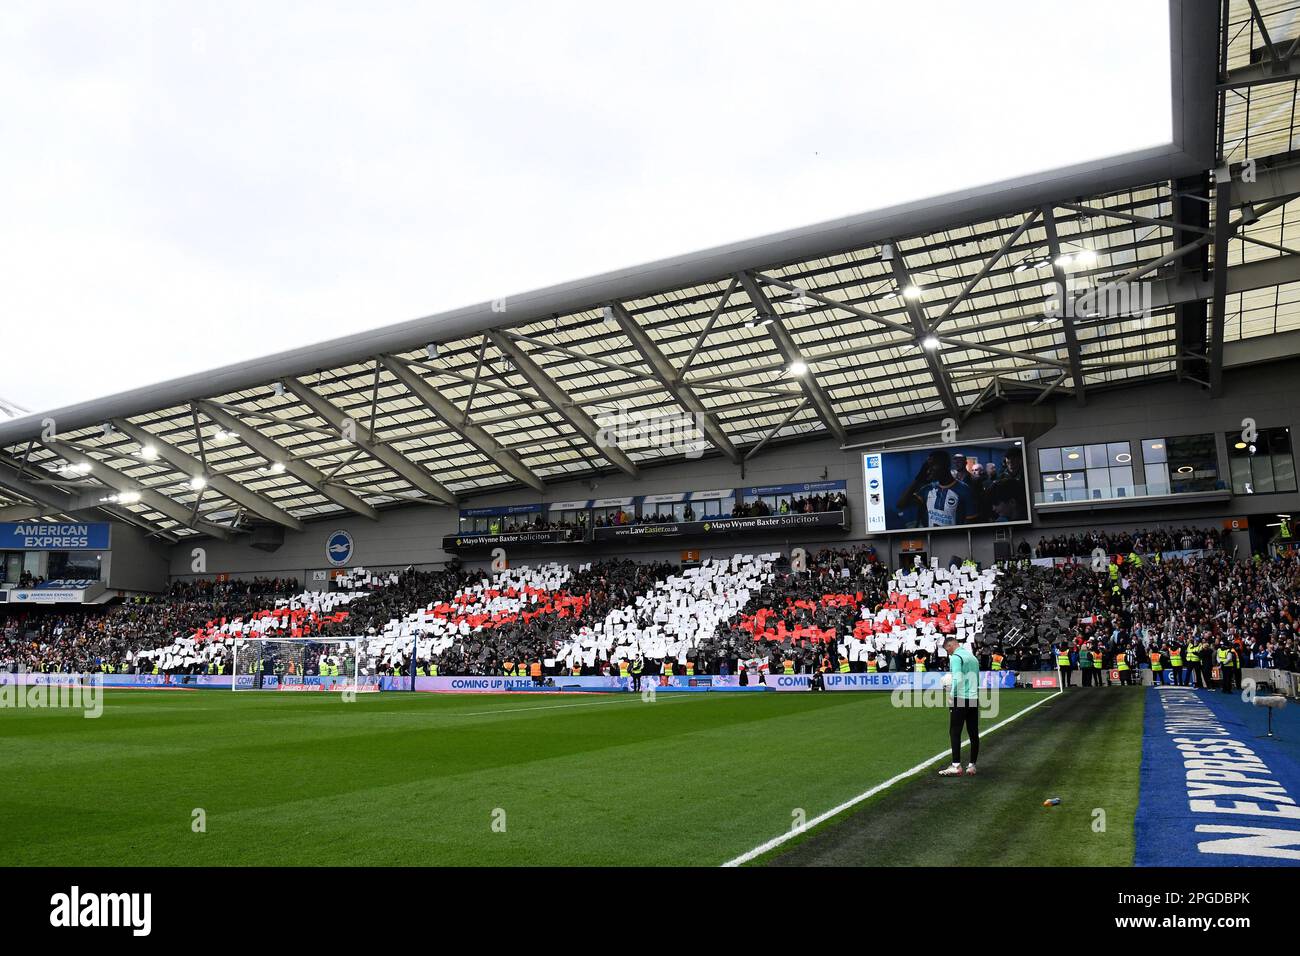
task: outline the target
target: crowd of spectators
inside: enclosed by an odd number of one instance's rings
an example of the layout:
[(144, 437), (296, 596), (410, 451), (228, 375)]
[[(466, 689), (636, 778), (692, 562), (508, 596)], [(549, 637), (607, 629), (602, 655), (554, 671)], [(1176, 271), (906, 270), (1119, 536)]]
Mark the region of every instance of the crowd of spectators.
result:
[(1134, 532), (1124, 531), (1095, 531), (1057, 535), (1051, 538), (1041, 537), (1033, 552), (1033, 557), (1078, 557), (1090, 555), (1099, 547), (1109, 555), (1152, 554), (1183, 550), (1214, 550), (1223, 547), (1224, 534), (1219, 528), (1197, 528), (1184, 526), (1176, 529), (1142, 529)]
[(272, 606), (275, 600), (300, 593), (298, 580), (290, 578), (256, 578), (245, 580), (175, 582), (164, 596), (134, 599), (125, 603), (64, 611), (53, 608), (30, 608), (2, 617), (4, 643), (0, 647), (0, 670), (26, 670), (87, 671), (112, 668), (117, 672), (131, 671), (137, 650), (166, 646), (176, 637), (190, 634), (212, 620), (246, 616)]
[[(1145, 661), (1153, 649), (1165, 652), (1197, 642), (1230, 646), (1246, 666), (1300, 668), (1300, 557), (1240, 560), (1220, 549), (1198, 557), (1150, 557), (1095, 570), (1088, 562), (1044, 567), (1013, 561), (1002, 568), (998, 592), (984, 622), (978, 648), (986, 655), (999, 646), (1010, 669), (1053, 669), (1058, 647), (1089, 645)], [(137, 652), (164, 647), (222, 619), (246, 618), (301, 594), (295, 578), (177, 581), (164, 596), (97, 608), (27, 608), (0, 616), (0, 669), (128, 672), (138, 667)], [(784, 557), (773, 566), (774, 575), (730, 623), (691, 651), (695, 673), (734, 673), (747, 660), (793, 661), (797, 672), (821, 668), (832, 647), (772, 642), (743, 624), (761, 610), (792, 628), (812, 627), (847, 635), (858, 618), (879, 608), (888, 595), (889, 571), (869, 546), (821, 549), (791, 564)], [(499, 674), (506, 663), (549, 659), (582, 628), (601, 622), (611, 610), (632, 606), (668, 576), (682, 573), (680, 565), (613, 559), (582, 566), (564, 582), (564, 595), (584, 598), (562, 614), (542, 614), (471, 632), (434, 659), (414, 661), (415, 668), (451, 675)], [(484, 581), (485, 573), (451, 567), (433, 571), (408, 570), (352, 600), (342, 621), (326, 616), (310, 633), (324, 637), (372, 635), (416, 609), (447, 601), (467, 585)], [(1218, 543), (1218, 535), (1193, 528), (1088, 538), (1089, 543), (1126, 546), (1137, 555), (1181, 549), (1184, 537), (1202, 535), (1207, 543)], [(913, 664), (907, 649), (879, 656), (879, 670), (909, 669)], [(617, 661), (597, 660), (583, 672), (597, 674), (616, 670)]]
[(577, 512), (573, 520), (562, 518), (555, 520), (547, 520), (539, 513), (532, 519), (513, 517), (491, 519), (482, 530), (461, 529), (463, 534), (507, 534), (555, 531), (582, 531), (586, 529), (586, 512)]
[(810, 514), (835, 511), (848, 507), (847, 495), (842, 491), (832, 493), (816, 494), (806, 496), (786, 495), (778, 496), (774, 507), (765, 497), (759, 497), (747, 502), (737, 502), (731, 512), (731, 517), (765, 517), (773, 515), (800, 514)]

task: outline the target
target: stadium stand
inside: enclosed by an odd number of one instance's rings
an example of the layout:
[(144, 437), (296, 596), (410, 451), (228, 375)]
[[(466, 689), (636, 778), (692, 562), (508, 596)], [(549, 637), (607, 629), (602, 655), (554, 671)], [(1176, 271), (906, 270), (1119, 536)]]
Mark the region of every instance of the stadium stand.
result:
[(363, 673), (498, 674), (540, 660), (549, 674), (618, 673), (619, 664), (641, 658), (652, 675), (668, 664), (703, 674), (735, 672), (737, 668), (808, 673), (827, 667), (849, 671), (909, 669), (938, 661), (942, 636), (954, 632), (988, 654), (999, 650), (1016, 669), (1054, 669), (1056, 647), (1101, 649), (1110, 663), (1127, 654), (1135, 668), (1150, 665), (1150, 656), (1204, 641), (1211, 647), (1230, 646), (1246, 666), (1287, 668), (1300, 662), (1300, 558), (1239, 560), (1217, 549), (1162, 559), (1160, 548), (1183, 553), (1182, 544), (1220, 544), (1213, 530), (1186, 528), (1171, 533), (1142, 531), (1074, 539), (1136, 556), (1097, 570), (1086, 562), (1060, 561), (1047, 566), (1020, 560), (981, 570), (973, 566), (902, 568), (890, 574), (868, 549), (823, 550), (796, 572), (780, 554), (739, 554), (689, 567), (618, 559), (571, 566), (551, 563), (490, 573), (452, 569), (346, 573), (329, 592), (302, 591), (294, 578), (176, 582), (163, 598), (71, 612), (32, 611), (5, 618), (0, 666), (10, 670), (212, 672), (228, 666), (234, 639), (253, 637), (360, 637)]

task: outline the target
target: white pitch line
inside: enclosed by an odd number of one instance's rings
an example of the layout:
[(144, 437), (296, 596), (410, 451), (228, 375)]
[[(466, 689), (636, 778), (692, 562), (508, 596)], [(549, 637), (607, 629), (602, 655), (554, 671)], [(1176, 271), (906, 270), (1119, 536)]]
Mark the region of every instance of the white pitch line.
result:
[[(913, 767), (823, 813), (796, 829), (791, 830), (723, 864), (722, 868), (737, 867), (783, 844), (796, 836), (800, 835), (907, 778), (918, 773), (952, 754), (949, 748)], [(981, 738), (1015, 720), (1037, 707), (1061, 695), (1063, 691), (1059, 690), (1054, 694), (1040, 700), (1004, 720), (981, 732)], [(968, 740), (962, 743), (963, 749), (970, 744)]]

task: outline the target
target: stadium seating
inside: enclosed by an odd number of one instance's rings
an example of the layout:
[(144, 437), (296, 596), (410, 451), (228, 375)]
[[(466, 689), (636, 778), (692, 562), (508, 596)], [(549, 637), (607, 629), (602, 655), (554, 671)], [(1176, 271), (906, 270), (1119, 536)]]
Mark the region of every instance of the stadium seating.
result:
[(746, 662), (752, 667), (793, 667), (798, 673), (832, 665), (862, 671), (869, 656), (880, 669), (910, 668), (920, 651), (936, 659), (948, 633), (982, 648), (997, 645), (1030, 651), (1020, 658), (1051, 667), (1051, 647), (1062, 641), (1101, 640), (1110, 647), (1182, 640), (1193, 633), (1239, 641), (1251, 661), (1299, 658), (1300, 568), (1296, 561), (1238, 561), (1221, 552), (1124, 564), (1114, 578), (1085, 564), (1012, 562), (981, 570), (972, 565), (899, 569), (890, 575), (867, 550), (821, 552), (801, 571), (793, 571), (781, 554), (738, 554), (688, 567), (617, 560), (570, 565), (552, 563), (498, 571), (348, 571), (326, 592), (302, 591), (289, 580), (178, 583), (163, 599), (114, 607), (5, 617), (0, 664), (4, 668), (202, 672), (228, 661), (236, 638), (360, 636), (362, 670), (376, 675), (437, 666), (439, 674), (498, 674), (507, 662), (543, 661), (549, 673), (600, 673), (641, 657), (652, 674), (665, 662), (711, 673)]

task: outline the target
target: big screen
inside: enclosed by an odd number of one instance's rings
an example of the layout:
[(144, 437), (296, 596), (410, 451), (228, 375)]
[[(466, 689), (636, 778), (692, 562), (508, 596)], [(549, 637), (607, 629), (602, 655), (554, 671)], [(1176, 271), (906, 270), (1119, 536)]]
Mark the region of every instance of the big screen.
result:
[(1029, 523), (1027, 475), (1024, 464), (1024, 441), (1013, 438), (867, 452), (863, 456), (865, 508), (868, 534), (926, 530), (946, 530)]

